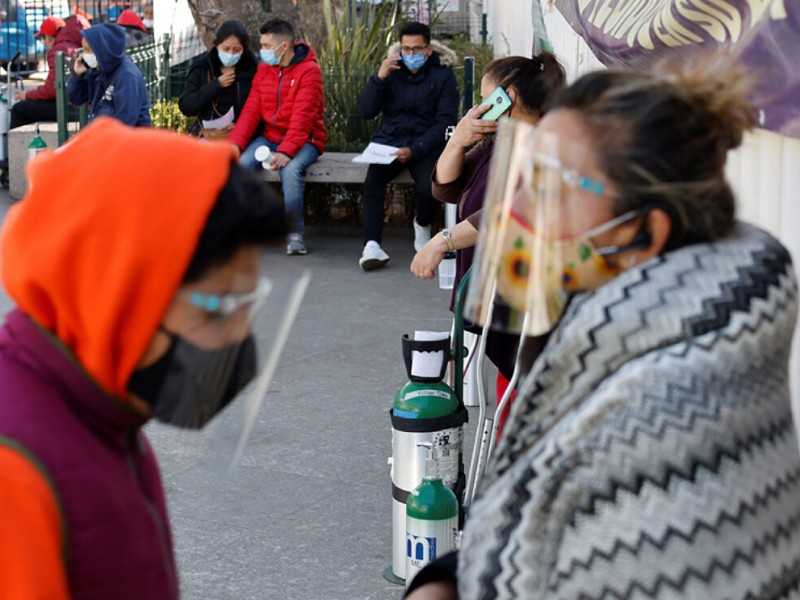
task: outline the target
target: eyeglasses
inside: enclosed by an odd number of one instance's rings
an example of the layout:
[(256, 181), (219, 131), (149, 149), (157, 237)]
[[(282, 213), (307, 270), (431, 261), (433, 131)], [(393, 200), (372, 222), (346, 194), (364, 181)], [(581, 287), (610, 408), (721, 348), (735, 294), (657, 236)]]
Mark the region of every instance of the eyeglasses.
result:
[(426, 45), (424, 46), (412, 46), (414, 47), (406, 46), (401, 46), (401, 53), (406, 55), (413, 54), (419, 54), (425, 51), (429, 47)]
[(589, 177), (580, 175), (574, 170), (561, 168), (562, 179), (567, 185), (590, 192), (596, 196), (601, 196), (605, 189), (605, 183), (593, 179)]
[(541, 167), (555, 170), (559, 173), (563, 182), (568, 186), (586, 191), (598, 197), (604, 194), (606, 185), (604, 182), (579, 174), (576, 170), (567, 168), (556, 158), (540, 155), (535, 158), (541, 163)]
[(226, 317), (231, 315), (243, 307), (249, 306), (256, 307), (269, 295), (272, 289), (272, 284), (270, 280), (262, 277), (258, 279), (256, 289), (251, 293), (207, 294), (200, 292), (192, 292), (189, 296), (189, 304), (208, 312), (217, 314)]

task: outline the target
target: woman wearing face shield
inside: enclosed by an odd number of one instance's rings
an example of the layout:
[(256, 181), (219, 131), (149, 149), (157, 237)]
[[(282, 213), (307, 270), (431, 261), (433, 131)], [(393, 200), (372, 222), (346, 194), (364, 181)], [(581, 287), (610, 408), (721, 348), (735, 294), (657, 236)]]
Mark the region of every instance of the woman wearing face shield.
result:
[[(57, 152), (41, 152), (29, 166), (30, 183), (26, 197), (8, 212), (0, 241), (3, 286), (16, 303), (0, 332), (0, 598), (177, 599), (179, 592), (169, 521), (157, 463), (142, 427), (152, 417), (180, 427), (199, 428), (220, 412), (256, 373), (251, 319), (270, 288), (259, 272), (262, 247), (286, 234), (282, 202), (254, 174), (240, 169), (230, 145), (202, 143), (190, 137), (147, 128), (130, 128), (106, 117), (97, 119)], [(88, 183), (84, 177), (86, 157), (91, 156), (96, 172)]]
[(800, 455), (790, 407), (788, 364), (797, 310), (797, 285), (789, 254), (777, 240), (755, 227), (736, 221), (734, 197), (723, 173), (727, 154), (755, 122), (744, 74), (725, 56), (661, 74), (607, 70), (586, 75), (568, 88), (541, 122), (535, 139), (556, 138), (558, 152), (531, 158), (533, 182), (547, 190), (553, 202), (539, 195), (511, 199), (508, 214), (520, 216), (520, 251), (530, 250), (533, 293), (552, 304), (545, 310), (529, 303), (527, 317), (539, 313), (541, 329), (551, 327), (549, 339), (525, 381), (468, 515), (458, 556), (436, 565), (415, 580), (408, 598), (790, 598), (800, 586), (800, 476)]
[[(192, 130), (193, 134), (213, 139), (226, 139), (240, 114), (249, 93), (257, 66), (257, 60), (250, 48), (249, 36), (243, 23), (236, 20), (229, 20), (221, 24), (216, 33), (212, 48), (206, 53), (194, 59), (179, 99), (179, 108), (184, 115), (198, 119)], [(202, 128), (202, 121), (217, 119), (227, 114), (232, 108), (234, 113), (234, 122), (225, 127), (208, 130)]]
[[(458, 225), (434, 236), (414, 257), (409, 269), (415, 277), (428, 279), (434, 277), (436, 269), (448, 250), (456, 249), (458, 265), (454, 288), (471, 265), (474, 245), (477, 240), (481, 212), (497, 123), (496, 119), (481, 119), (482, 115), (492, 108), (491, 104), (483, 103), (469, 110), (458, 124), (438, 160), (432, 175), (432, 191), (435, 198), (443, 202), (458, 204)], [(565, 84), (566, 78), (564, 70), (552, 53), (544, 52), (533, 59), (516, 55), (495, 60), (485, 67), (480, 86), (481, 97), (485, 100), (500, 86), (512, 101), (504, 116), (535, 125), (545, 113), (552, 98)]]
[[(414, 257), (410, 266), (411, 273), (418, 278), (428, 279), (433, 278), (446, 252), (456, 250), (456, 272), (451, 303), (451, 310), (461, 279), (472, 265), (494, 144), (497, 121), (481, 118), (492, 106), (483, 103), (469, 110), (458, 124), (437, 162), (432, 175), (432, 194), (438, 201), (458, 204), (458, 224), (432, 237)], [(480, 86), (481, 97), (485, 100), (499, 87), (505, 91), (512, 102), (504, 116), (524, 123), (537, 124), (546, 111), (553, 98), (565, 85), (566, 77), (564, 70), (552, 53), (544, 52), (532, 59), (520, 56), (507, 57), (494, 60), (485, 67)], [(514, 372), (519, 336), (505, 335), (499, 332), (491, 332), (486, 341), (486, 355), (498, 369), (498, 398), (501, 398)], [(482, 329), (478, 328), (472, 331), (479, 334)]]

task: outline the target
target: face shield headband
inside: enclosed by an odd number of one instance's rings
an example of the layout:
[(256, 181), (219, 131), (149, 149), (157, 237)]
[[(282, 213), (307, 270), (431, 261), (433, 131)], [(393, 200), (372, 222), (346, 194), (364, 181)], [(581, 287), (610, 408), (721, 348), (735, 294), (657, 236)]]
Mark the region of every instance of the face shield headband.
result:
[(534, 336), (549, 332), (563, 313), (569, 294), (595, 289), (619, 274), (619, 268), (605, 258), (632, 247), (597, 247), (592, 238), (640, 216), (640, 211), (632, 211), (598, 224), (593, 204), (607, 192), (605, 183), (582, 173), (587, 154), (586, 148), (563, 142), (551, 134), (537, 135), (531, 125), (508, 121), (500, 124), (490, 175), (473, 272), (465, 306), (465, 317), (478, 324), (505, 331)]

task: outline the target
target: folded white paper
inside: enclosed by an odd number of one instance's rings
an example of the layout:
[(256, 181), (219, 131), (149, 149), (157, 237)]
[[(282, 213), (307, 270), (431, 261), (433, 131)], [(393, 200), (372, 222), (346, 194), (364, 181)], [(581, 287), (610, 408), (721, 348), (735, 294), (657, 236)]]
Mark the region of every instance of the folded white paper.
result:
[(371, 142), (360, 155), (358, 155), (351, 160), (355, 163), (380, 164), (391, 164), (396, 158), (395, 154), (399, 148), (387, 145)]
[(234, 111), (232, 106), (224, 115), (218, 118), (210, 120), (202, 120), (202, 128), (211, 130), (224, 128), (233, 123), (234, 119)]
[[(446, 359), (443, 351), (427, 352), (412, 351), (412, 365), (411, 372), (414, 377), (438, 377), (441, 371), (442, 363)], [(414, 338), (415, 341), (437, 341), (447, 339), (449, 332), (415, 331)]]

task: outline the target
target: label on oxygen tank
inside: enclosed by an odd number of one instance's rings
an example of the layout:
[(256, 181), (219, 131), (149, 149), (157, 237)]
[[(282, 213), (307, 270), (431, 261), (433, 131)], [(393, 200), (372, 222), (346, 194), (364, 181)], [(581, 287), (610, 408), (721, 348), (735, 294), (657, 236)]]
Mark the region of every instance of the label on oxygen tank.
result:
[(458, 520), (457, 516), (441, 520), (422, 520), (407, 516), (406, 523), (406, 585), (408, 586), (418, 572), (426, 565), (437, 558), (455, 549), (455, 538), (458, 526)]
[(407, 393), (404, 398), (406, 401), (423, 397), (430, 397), (441, 398), (446, 400), (452, 398), (452, 392), (433, 389), (423, 389)]
[(432, 432), (431, 442), (436, 450), (436, 454), (438, 458), (439, 473), (441, 478), (447, 486), (453, 489), (457, 483), (460, 471), (460, 458), (463, 440), (463, 429), (459, 427)]

